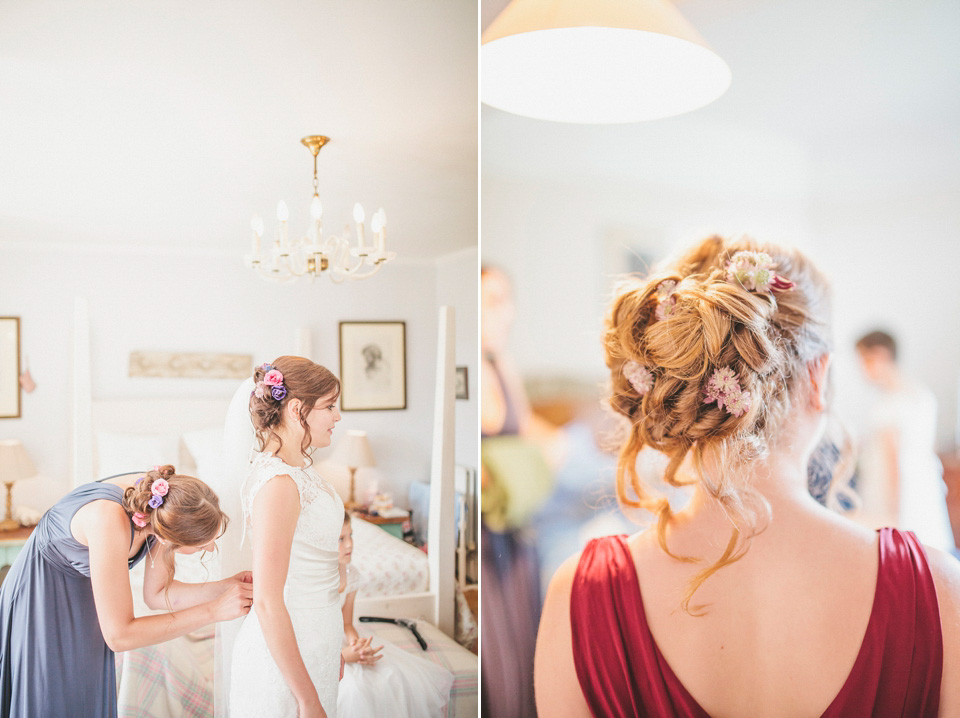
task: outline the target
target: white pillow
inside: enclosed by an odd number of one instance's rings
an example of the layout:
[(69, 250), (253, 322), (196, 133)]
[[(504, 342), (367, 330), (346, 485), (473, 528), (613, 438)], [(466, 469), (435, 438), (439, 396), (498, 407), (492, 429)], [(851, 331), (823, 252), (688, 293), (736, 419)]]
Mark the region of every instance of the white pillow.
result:
[(213, 487), (218, 486), (219, 472), (222, 462), (223, 431), (222, 427), (217, 427), (186, 432), (182, 435), (183, 441), (194, 460), (196, 468), (196, 477)]
[(106, 478), (111, 476), (148, 470), (155, 465), (170, 464), (176, 466), (178, 458), (179, 439), (178, 435), (138, 435), (101, 432), (97, 436), (98, 460), (98, 478)]

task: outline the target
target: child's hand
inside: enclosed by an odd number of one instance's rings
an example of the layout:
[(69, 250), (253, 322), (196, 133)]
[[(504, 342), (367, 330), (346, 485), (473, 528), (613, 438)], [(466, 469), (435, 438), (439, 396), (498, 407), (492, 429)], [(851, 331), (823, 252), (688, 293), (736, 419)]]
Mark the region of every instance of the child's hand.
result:
[(349, 646), (343, 649), (342, 654), (345, 661), (351, 663), (359, 663), (363, 665), (372, 665), (382, 658), (380, 652), (383, 646), (372, 648), (372, 637), (366, 637), (352, 640)]

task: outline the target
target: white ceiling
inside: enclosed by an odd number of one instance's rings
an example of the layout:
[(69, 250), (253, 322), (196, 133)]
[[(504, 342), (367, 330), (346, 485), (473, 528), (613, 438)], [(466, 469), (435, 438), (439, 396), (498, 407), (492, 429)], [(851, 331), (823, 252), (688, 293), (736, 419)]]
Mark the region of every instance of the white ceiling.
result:
[(336, 229), (351, 220), (353, 203), (360, 200), (369, 216), (382, 205), (387, 215), (391, 248), (410, 258), (431, 258), (477, 244), (477, 6), (471, 0), (273, 0), (158, 0), (154, 2), (22, 0), (0, 3), (0, 242), (69, 242), (240, 251), (250, 245), (249, 216), (261, 213), (269, 230), (275, 225), (275, 205), (282, 197), (290, 207), (292, 232), (305, 229), (311, 195), (312, 156), (298, 141), (307, 134), (326, 134), (333, 139), (320, 153), (318, 168), (326, 229)]
[[(526, 119), (482, 106), (482, 171), (496, 174), (666, 182), (717, 187), (718, 182), (732, 183), (745, 192), (803, 191), (838, 198), (918, 190), (922, 187), (960, 186), (960, 3), (950, 0), (685, 0), (677, 6), (732, 69), (733, 81), (727, 93), (713, 104), (684, 116), (652, 122), (617, 126), (577, 126)], [(506, 0), (482, 0), (481, 25), (486, 26), (506, 4)]]

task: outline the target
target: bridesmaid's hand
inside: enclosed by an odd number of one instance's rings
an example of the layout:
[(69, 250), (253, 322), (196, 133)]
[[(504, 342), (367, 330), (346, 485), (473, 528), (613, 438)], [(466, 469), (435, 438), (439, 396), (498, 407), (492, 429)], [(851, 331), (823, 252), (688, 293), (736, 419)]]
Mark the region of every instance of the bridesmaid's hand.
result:
[(339, 679), (342, 680), (344, 674), (345, 664), (345, 660), (343, 655), (341, 652), (340, 659), (340, 664)]
[(252, 571), (242, 571), (227, 579), (229, 583), (248, 583), (252, 584), (253, 580)]
[(253, 590), (252, 583), (240, 581), (233, 583), (220, 597), (213, 602), (214, 621), (226, 621), (245, 615), (249, 612), (253, 602)]

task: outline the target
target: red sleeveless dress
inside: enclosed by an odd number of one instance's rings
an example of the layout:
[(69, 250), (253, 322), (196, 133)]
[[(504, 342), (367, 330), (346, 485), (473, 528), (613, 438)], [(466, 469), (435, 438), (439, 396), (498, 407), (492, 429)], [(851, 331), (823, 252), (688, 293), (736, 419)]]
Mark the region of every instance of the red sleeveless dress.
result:
[[(679, 681), (657, 647), (645, 617), (635, 565), (624, 536), (611, 536), (591, 541), (582, 554), (574, 580), (571, 597), (571, 619), (574, 662), (581, 688), (594, 718), (629, 718), (654, 717), (710, 718)], [(938, 604), (934, 584), (922, 546), (912, 533), (887, 528), (880, 530), (878, 575), (874, 602), (863, 642), (849, 676), (822, 718), (887, 717), (937, 718), (942, 668), (942, 640)]]

